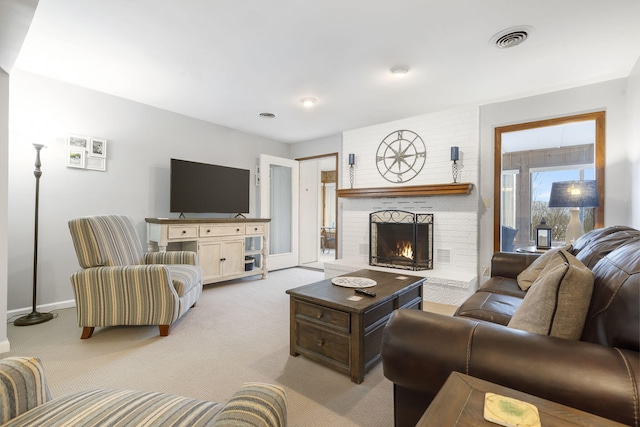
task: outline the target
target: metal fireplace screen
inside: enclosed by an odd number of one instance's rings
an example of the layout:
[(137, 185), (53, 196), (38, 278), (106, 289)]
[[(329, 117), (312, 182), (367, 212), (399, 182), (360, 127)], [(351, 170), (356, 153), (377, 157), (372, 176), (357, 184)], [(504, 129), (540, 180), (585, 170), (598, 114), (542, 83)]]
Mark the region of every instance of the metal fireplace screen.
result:
[(370, 213), (370, 247), (369, 265), (411, 270), (428, 270), (433, 269), (433, 214), (415, 214), (410, 212), (397, 210), (386, 210)]

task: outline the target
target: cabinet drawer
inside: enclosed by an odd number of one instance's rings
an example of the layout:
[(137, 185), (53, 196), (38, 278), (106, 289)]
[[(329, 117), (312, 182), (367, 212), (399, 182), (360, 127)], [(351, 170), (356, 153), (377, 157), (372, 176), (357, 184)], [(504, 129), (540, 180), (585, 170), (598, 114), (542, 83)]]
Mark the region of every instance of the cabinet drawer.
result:
[(296, 316), (339, 330), (346, 332), (350, 332), (350, 317), (349, 313), (340, 311), (301, 301), (296, 301), (296, 306), (295, 310)]
[(245, 233), (248, 234), (264, 234), (265, 232), (265, 225), (263, 224), (249, 224), (245, 225)]
[(307, 350), (335, 361), (345, 366), (349, 367), (350, 343), (350, 338), (346, 336), (311, 325), (304, 322), (297, 322), (298, 330), (297, 345)]
[(199, 225), (199, 237), (218, 236), (244, 235), (244, 227), (241, 225), (222, 225), (213, 224), (209, 225)]
[(390, 300), (364, 313), (364, 324), (365, 330), (380, 321), (389, 317), (394, 308), (393, 304), (394, 304), (393, 300)]
[(398, 303), (397, 307), (400, 308), (404, 307), (406, 304), (410, 303), (416, 299), (422, 299), (422, 284), (418, 286), (403, 293), (398, 296)]
[(168, 226), (168, 239), (187, 238), (196, 238), (198, 234), (197, 226)]

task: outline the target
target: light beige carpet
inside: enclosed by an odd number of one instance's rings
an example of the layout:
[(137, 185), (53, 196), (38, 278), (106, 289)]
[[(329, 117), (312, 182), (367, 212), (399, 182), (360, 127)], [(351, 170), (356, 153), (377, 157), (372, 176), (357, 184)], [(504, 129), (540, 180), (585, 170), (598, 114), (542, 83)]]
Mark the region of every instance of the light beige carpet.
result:
[(38, 356), (42, 359), (52, 394), (58, 396), (77, 390), (100, 388), (120, 388), (158, 391), (223, 402), (245, 381), (261, 381), (284, 385), (288, 395), (289, 425), (295, 427), (318, 426), (393, 426), (392, 383), (383, 377), (381, 364), (376, 365), (360, 385), (352, 383), (347, 375), (339, 374), (301, 356), (289, 356), (289, 299), (285, 290), (324, 279), (323, 272), (297, 268), (271, 272), (266, 280), (247, 279), (206, 286), (198, 304), (173, 326), (169, 337), (159, 337), (157, 326), (97, 328), (90, 340), (80, 340), (81, 329), (77, 326), (75, 309), (57, 310), (58, 317), (44, 324), (23, 327), (7, 326), (12, 350), (1, 357), (16, 355)]

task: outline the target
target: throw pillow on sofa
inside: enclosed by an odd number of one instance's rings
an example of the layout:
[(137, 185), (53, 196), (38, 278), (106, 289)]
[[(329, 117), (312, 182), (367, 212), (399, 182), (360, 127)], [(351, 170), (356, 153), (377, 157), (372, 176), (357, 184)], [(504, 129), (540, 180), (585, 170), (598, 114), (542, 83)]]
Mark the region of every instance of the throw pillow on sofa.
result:
[(568, 245), (564, 247), (553, 249), (547, 251), (539, 257), (530, 265), (517, 276), (517, 281), (518, 285), (523, 291), (527, 291), (538, 277), (547, 264), (553, 257), (557, 253), (561, 250), (567, 251), (568, 252), (572, 250), (572, 245)]
[(520, 305), (509, 322), (509, 327), (543, 335), (549, 335), (569, 339), (580, 339), (590, 302), (594, 283), (593, 273), (570, 253), (565, 250), (555, 252), (549, 259), (541, 273), (531, 286)]

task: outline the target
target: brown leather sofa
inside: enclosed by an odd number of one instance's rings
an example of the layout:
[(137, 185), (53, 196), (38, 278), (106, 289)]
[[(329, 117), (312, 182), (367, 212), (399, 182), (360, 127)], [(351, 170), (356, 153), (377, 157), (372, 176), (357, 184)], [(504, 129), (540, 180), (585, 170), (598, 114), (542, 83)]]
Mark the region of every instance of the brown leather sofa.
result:
[(492, 257), (491, 276), (477, 291), (460, 306), (453, 317), (415, 310), (398, 310), (391, 317), (385, 329), (381, 351), (384, 375), (394, 383), (394, 414), (396, 427), (415, 426), (452, 371), (460, 372), (629, 425), (639, 427), (640, 339), (640, 231), (627, 227), (620, 226), (594, 230), (584, 235), (575, 243), (572, 253), (595, 274), (594, 288), (581, 340), (577, 341), (530, 333), (506, 326), (525, 294), (517, 285), (516, 276), (537, 258), (537, 254), (497, 253)]

